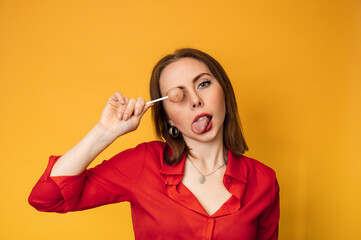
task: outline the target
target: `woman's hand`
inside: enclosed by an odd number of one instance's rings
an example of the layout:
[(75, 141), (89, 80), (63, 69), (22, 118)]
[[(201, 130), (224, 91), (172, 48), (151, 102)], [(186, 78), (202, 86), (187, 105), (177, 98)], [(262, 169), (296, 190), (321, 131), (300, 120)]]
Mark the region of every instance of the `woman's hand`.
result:
[(98, 124), (107, 131), (108, 134), (115, 138), (130, 132), (136, 130), (139, 125), (141, 119), (144, 114), (153, 104), (146, 104), (144, 98), (133, 99), (129, 99), (121, 94), (122, 93), (117, 92), (111, 97), (109, 99), (102, 113)]
[(102, 113), (99, 121), (85, 137), (80, 142), (59, 158), (52, 169), (50, 176), (68, 176), (77, 175), (83, 172), (95, 158), (115, 140), (122, 135), (135, 130), (138, 126), (143, 115), (153, 104), (145, 104), (144, 98), (130, 99), (124, 97), (119, 93), (117, 92), (109, 99)]

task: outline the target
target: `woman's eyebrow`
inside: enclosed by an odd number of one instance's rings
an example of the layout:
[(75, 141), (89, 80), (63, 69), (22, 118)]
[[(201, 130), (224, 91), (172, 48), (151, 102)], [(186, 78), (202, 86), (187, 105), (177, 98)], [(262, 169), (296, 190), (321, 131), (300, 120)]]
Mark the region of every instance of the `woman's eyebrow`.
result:
[(202, 73), (198, 75), (192, 80), (192, 83), (196, 82), (198, 79), (205, 75), (211, 76), (211, 74), (207, 73)]
[[(193, 84), (199, 79), (205, 75), (207, 75), (211, 77), (212, 77), (212, 75), (208, 73), (202, 73), (198, 74), (195, 78), (193, 78), (192, 82)], [(186, 88), (182, 85), (176, 87), (179, 88), (183, 90)]]
[[(205, 75), (211, 76), (211, 74), (207, 73), (201, 73), (195, 77), (192, 81), (193, 84), (200, 78)], [(176, 87), (179, 88), (183, 90), (185, 89), (185, 87), (181, 85)]]

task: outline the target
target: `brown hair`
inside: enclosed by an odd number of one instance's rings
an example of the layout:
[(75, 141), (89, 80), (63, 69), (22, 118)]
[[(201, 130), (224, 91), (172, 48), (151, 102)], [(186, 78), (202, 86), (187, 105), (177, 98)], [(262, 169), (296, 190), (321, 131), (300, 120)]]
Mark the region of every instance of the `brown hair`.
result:
[[(234, 92), (230, 81), (226, 73), (220, 64), (213, 58), (207, 54), (199, 50), (190, 48), (184, 48), (176, 50), (173, 54), (167, 55), (158, 61), (158, 62), (153, 69), (150, 82), (150, 95), (152, 100), (162, 97), (161, 95), (159, 82), (162, 71), (171, 63), (183, 58), (188, 57), (196, 59), (207, 65), (212, 74), (220, 84), (225, 94), (226, 114), (223, 126), (224, 129), (223, 140), (226, 149), (231, 151), (236, 156), (242, 155), (248, 148), (242, 133), (241, 124)], [(178, 163), (183, 155), (188, 149), (181, 133), (175, 138), (169, 135), (169, 124), (167, 120), (167, 115), (162, 104), (155, 104), (152, 108), (152, 116), (154, 121), (156, 133), (158, 138), (167, 142), (173, 153), (165, 153), (165, 162), (170, 165), (174, 165)]]

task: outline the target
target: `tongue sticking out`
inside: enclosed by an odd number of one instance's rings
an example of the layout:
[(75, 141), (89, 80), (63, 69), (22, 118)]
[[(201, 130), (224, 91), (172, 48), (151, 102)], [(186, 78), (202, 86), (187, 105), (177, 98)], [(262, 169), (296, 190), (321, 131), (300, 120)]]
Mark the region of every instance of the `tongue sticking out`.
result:
[(192, 131), (197, 134), (203, 133), (207, 126), (208, 126), (210, 119), (207, 117), (203, 117), (201, 118), (197, 121), (192, 124)]

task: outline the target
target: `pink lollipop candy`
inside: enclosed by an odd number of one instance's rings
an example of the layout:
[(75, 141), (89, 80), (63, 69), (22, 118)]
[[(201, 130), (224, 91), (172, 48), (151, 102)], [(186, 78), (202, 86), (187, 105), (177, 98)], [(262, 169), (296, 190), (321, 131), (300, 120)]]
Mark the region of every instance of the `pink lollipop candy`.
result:
[(160, 98), (156, 99), (146, 103), (147, 104), (148, 104), (160, 101), (167, 99), (169, 99), (169, 101), (176, 103), (181, 101), (183, 98), (183, 91), (179, 88), (175, 87), (175, 88), (170, 89), (167, 94), (167, 96)]

